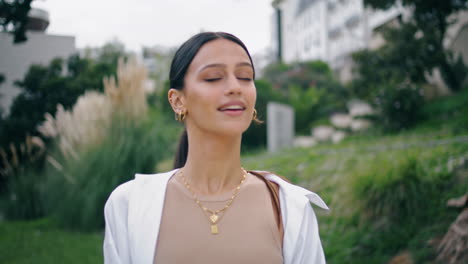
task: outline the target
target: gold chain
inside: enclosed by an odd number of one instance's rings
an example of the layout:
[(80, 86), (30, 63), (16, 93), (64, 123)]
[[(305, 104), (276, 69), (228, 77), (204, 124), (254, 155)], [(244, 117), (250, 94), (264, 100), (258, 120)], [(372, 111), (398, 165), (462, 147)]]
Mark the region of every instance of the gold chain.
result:
[(245, 180), (247, 175), (247, 173), (243, 167), (242, 169), (243, 173), (243, 177), (240, 183), (235, 189), (233, 194), (228, 202), (223, 208), (213, 211), (203, 205), (200, 201), (195, 193), (192, 189), (184, 176), (182, 168), (180, 171), (180, 174), (184, 183), (186, 187), (191, 193), (194, 198), (196, 203), (203, 211), (208, 213), (211, 214), (209, 218), (211, 222), (211, 233), (214, 234), (218, 234), (218, 231), (217, 222), (219, 218), (218, 214), (224, 211), (228, 208), (229, 208), (232, 203), (239, 192), (241, 186)]

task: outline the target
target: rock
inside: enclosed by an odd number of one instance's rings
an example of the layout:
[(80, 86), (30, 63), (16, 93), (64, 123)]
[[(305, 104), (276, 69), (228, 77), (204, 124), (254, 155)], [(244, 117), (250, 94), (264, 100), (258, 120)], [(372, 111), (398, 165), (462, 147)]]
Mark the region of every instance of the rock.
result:
[(339, 113), (331, 116), (330, 120), (333, 125), (334, 126), (338, 128), (346, 128), (350, 127), (352, 121), (352, 117), (350, 115), (341, 113)]
[(448, 200), (447, 205), (447, 206), (452, 207), (457, 207), (459, 208), (468, 207), (468, 194), (466, 194), (460, 197), (456, 198), (455, 198)]
[(312, 133), (313, 137), (318, 141), (326, 141), (330, 139), (335, 130), (333, 127), (329, 126), (320, 126), (313, 128)]
[(348, 109), (351, 116), (354, 117), (374, 114), (374, 110), (372, 108), (368, 103), (362, 101), (356, 100), (354, 100), (348, 103)]
[(437, 249), (438, 253), (437, 260), (441, 263), (451, 264), (468, 263), (468, 208), (465, 208), (455, 221), (450, 227), (448, 231), (443, 238)]
[(332, 134), (331, 139), (333, 143), (338, 143), (342, 141), (346, 136), (346, 133), (342, 131), (336, 131)]
[(367, 129), (371, 126), (371, 122), (366, 120), (360, 119), (356, 119), (351, 122), (351, 130), (355, 132), (362, 131)]
[(317, 142), (313, 137), (309, 136), (299, 136), (294, 138), (294, 143), (292, 144), (296, 147), (311, 147), (317, 144)]

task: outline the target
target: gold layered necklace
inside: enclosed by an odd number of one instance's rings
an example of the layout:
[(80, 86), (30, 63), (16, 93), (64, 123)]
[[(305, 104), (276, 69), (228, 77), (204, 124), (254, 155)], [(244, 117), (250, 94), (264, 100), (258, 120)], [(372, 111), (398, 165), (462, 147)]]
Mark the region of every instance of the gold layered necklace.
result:
[(242, 184), (245, 180), (247, 175), (247, 172), (242, 168), (243, 173), (243, 177), (240, 183), (235, 189), (233, 194), (230, 199), (224, 207), (218, 210), (212, 210), (204, 206), (200, 201), (195, 193), (192, 189), (184, 176), (182, 168), (180, 171), (180, 174), (184, 183), (186, 187), (191, 193), (196, 203), (204, 212), (204, 213), (209, 215), (209, 219), (211, 224), (211, 233), (213, 234), (217, 234), (219, 233), (217, 224), (219, 220), (220, 219), (219, 214), (224, 212), (227, 208), (229, 208), (232, 203), (239, 192), (240, 188)]

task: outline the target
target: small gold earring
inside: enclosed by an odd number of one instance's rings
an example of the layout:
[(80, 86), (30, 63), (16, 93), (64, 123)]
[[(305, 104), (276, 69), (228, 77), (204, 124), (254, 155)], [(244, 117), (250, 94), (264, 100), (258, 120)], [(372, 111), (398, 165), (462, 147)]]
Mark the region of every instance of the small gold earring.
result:
[(186, 118), (186, 111), (179, 111), (181, 112), (176, 112), (175, 115), (175, 120), (180, 121), (178, 122), (183, 122)]
[(264, 123), (262, 120), (258, 119), (257, 115), (257, 111), (255, 108), (253, 112), (253, 116), (252, 118), (253, 122), (257, 124), (261, 124)]
[(257, 111), (255, 108), (253, 111), (253, 116), (252, 120), (257, 120)]

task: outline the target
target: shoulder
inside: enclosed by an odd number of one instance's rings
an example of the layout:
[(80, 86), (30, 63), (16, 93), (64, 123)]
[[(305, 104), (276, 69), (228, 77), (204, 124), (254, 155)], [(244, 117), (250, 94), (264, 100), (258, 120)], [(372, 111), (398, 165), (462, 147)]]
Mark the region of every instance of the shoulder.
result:
[(107, 201), (105, 206), (105, 210), (108, 211), (111, 207), (113, 208), (121, 206), (126, 206), (128, 203), (129, 198), (135, 184), (135, 180), (131, 180), (129, 181), (124, 183), (115, 188), (111, 193)]
[(150, 191), (156, 187), (164, 188), (167, 181), (175, 170), (167, 172), (154, 174), (135, 174), (135, 178), (116, 187), (111, 193), (106, 203), (106, 207), (128, 207), (129, 202), (134, 193), (143, 194)]
[(267, 180), (275, 183), (279, 186), (281, 211), (283, 222), (284, 231), (283, 246), (283, 251), (285, 263), (316, 263), (324, 264), (325, 260), (319, 233), (317, 217), (311, 204), (315, 205), (328, 211), (328, 207), (322, 199), (315, 193), (300, 186), (290, 183), (285, 179), (271, 172), (259, 171)]
[(329, 208), (319, 195), (315, 193), (300, 186), (291, 183), (283, 177), (282, 177), (271, 172), (265, 171), (254, 171), (264, 176), (268, 180), (275, 183), (279, 186), (280, 192), (284, 198), (290, 201), (295, 201), (304, 204), (309, 202), (323, 209), (328, 210)]

